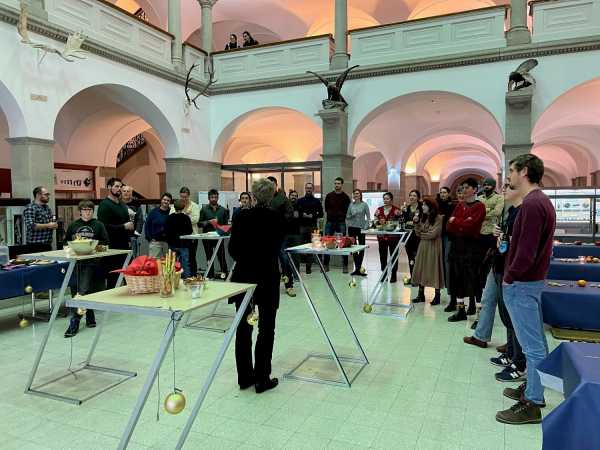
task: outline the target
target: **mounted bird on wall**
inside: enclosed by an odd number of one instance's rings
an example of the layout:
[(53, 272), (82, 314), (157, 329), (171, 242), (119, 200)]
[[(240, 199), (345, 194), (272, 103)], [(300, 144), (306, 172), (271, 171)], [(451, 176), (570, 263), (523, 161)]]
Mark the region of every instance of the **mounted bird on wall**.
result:
[(17, 28), (18, 33), (21, 37), (21, 42), (30, 46), (43, 52), (39, 61), (40, 65), (47, 54), (56, 54), (64, 60), (68, 62), (73, 62), (77, 59), (85, 59), (88, 53), (87, 51), (80, 49), (86, 37), (82, 34), (78, 32), (69, 34), (64, 49), (60, 50), (49, 45), (33, 42), (30, 38), (28, 32), (29, 0), (20, 0), (20, 13)]
[(305, 72), (313, 75), (319, 79), (327, 88), (328, 98), (322, 102), (325, 109), (339, 108), (344, 109), (349, 105), (341, 93), (342, 88), (349, 73), (360, 66), (358, 64), (347, 69), (338, 76), (335, 82), (330, 82), (322, 76), (314, 72), (310, 71)]
[(531, 86), (535, 87), (536, 79), (529, 73), (538, 65), (538, 61), (535, 59), (529, 59), (524, 62), (518, 66), (516, 70), (510, 73), (509, 78), (508, 87), (508, 91), (517, 91)]

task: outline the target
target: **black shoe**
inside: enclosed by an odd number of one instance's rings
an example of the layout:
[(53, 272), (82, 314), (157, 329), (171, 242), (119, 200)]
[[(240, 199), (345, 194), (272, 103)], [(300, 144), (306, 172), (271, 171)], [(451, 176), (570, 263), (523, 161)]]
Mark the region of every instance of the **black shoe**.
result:
[(448, 318), (449, 323), (450, 322), (454, 322), (463, 321), (467, 320), (467, 315), (464, 306), (459, 306), (457, 312), (453, 315)]
[(537, 424), (542, 422), (542, 416), (540, 406), (531, 402), (519, 400), (517, 403), (508, 409), (503, 411), (499, 411), (496, 416), (496, 420), (499, 422), (512, 425), (533, 424)]
[(392, 276), (390, 279), (390, 283), (395, 283), (397, 282), (397, 278), (396, 276)]
[(96, 325), (95, 315), (93, 310), (87, 310), (86, 313), (86, 327), (89, 328), (95, 328), (97, 324)]
[(255, 386), (256, 393), (259, 394), (272, 389), (276, 387), (278, 384), (278, 378), (274, 378), (262, 383), (256, 383)]
[(475, 330), (477, 328), (478, 322), (476, 319), (472, 324), (471, 327), (472, 330)]
[(312, 273), (312, 269), (311, 266), (306, 266), (306, 274), (308, 275)]
[(511, 361), (506, 354), (501, 354), (497, 357), (490, 358), (490, 360), (491, 364), (496, 366), (503, 367), (507, 367), (511, 365)]
[(65, 338), (70, 338), (75, 336), (78, 332), (80, 323), (80, 319), (78, 318), (72, 317), (70, 321), (70, 322), (69, 326), (64, 335)]
[(249, 381), (240, 383), (239, 382), (239, 386), (240, 390), (245, 390), (255, 385), (255, 384), (254, 380)]
[(436, 294), (430, 303), (431, 306), (439, 305), (441, 301), (440, 300), (440, 294)]

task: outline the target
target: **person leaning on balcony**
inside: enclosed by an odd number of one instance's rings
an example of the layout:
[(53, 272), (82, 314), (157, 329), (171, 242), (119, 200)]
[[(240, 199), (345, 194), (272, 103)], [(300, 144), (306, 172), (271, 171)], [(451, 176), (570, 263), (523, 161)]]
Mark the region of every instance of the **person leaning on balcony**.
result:
[(226, 50), (231, 50), (239, 48), (238, 46), (237, 35), (235, 34), (231, 34), (229, 38), (229, 42), (226, 44), (225, 49)]
[(243, 38), (244, 42), (243, 43), (243, 47), (247, 47), (259, 45), (258, 41), (254, 39), (248, 31), (244, 31), (243, 34)]

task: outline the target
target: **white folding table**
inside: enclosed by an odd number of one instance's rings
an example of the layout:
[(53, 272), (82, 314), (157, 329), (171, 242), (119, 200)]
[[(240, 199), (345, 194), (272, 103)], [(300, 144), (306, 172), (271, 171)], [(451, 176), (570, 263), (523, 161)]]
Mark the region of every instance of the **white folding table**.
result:
[[(207, 282), (206, 288), (200, 298), (192, 299), (189, 291), (183, 286), (176, 290), (174, 296), (169, 298), (161, 298), (159, 294), (145, 294), (131, 295), (125, 286), (84, 296), (80, 296), (67, 301), (67, 306), (75, 308), (88, 308), (97, 311), (104, 311), (104, 316), (97, 333), (93, 346), (94, 347), (100, 335), (109, 313), (119, 313), (158, 317), (166, 322), (166, 329), (161, 339), (159, 347), (121, 438), (118, 449), (126, 449), (159, 371), (181, 318), (193, 311), (240, 294), (245, 294), (242, 304), (234, 318), (233, 324), (229, 329), (217, 354), (188, 420), (175, 448), (180, 449), (184, 443), (220, 366), (239, 323), (247, 308), (255, 288), (254, 284), (247, 284), (223, 282)], [(83, 400), (37, 392), (41, 395), (81, 405)], [(137, 374), (117, 369), (101, 368), (103, 371), (131, 378)], [(93, 347), (82, 369), (99, 370), (90, 364), (91, 356), (94, 348)], [(89, 396), (85, 400), (93, 397), (125, 381), (120, 381)], [(56, 380), (72, 375), (70, 372)], [(49, 330), (53, 327), (53, 320), (50, 321)]]
[[(54, 323), (58, 314), (58, 312), (65, 300), (65, 294), (70, 282), (75, 267), (78, 261), (82, 261), (121, 255), (127, 255), (123, 264), (123, 268), (128, 265), (132, 255), (130, 250), (109, 249), (103, 252), (97, 252), (87, 255), (78, 255), (71, 251), (59, 250), (19, 255), (19, 259), (36, 260), (43, 259), (57, 261), (68, 262), (68, 264), (62, 284), (59, 292), (58, 301), (54, 303), (50, 316), (47, 331), (43, 338), (39, 348), (30, 374), (25, 389), (25, 393), (37, 395), (73, 403), (80, 403), (85, 400), (74, 399), (42, 391), (41, 388), (61, 379), (65, 376), (50, 381), (36, 387), (32, 387), (36, 375)], [(86, 360), (83, 366), (78, 371), (86, 369), (91, 370), (115, 373), (112, 369), (96, 366), (90, 364), (91, 359), (99, 338), (102, 321), (100, 324)], [(136, 375), (130, 372), (117, 373), (126, 377), (114, 385), (118, 384)], [(123, 274), (118, 277), (117, 286), (121, 286), (123, 279)]]
[[(377, 315), (389, 316), (401, 319), (405, 319), (407, 314), (412, 310), (413, 306), (411, 302), (405, 303), (401, 303), (394, 301), (388, 297), (386, 302), (378, 299), (386, 284), (389, 284), (391, 278), (394, 265), (398, 263), (400, 255), (400, 251), (407, 243), (412, 233), (412, 230), (400, 231), (389, 231), (369, 229), (361, 232), (368, 236), (392, 236), (397, 237), (399, 241), (389, 258), (387, 263), (370, 295), (363, 309), (364, 313), (371, 313)], [(395, 313), (393, 308), (399, 308), (405, 311), (403, 314)]]
[[(187, 315), (185, 320), (184, 327), (188, 328), (204, 330), (216, 332), (226, 332), (229, 327), (222, 328), (217, 326), (201, 325), (202, 322), (217, 319), (227, 319), (231, 320), (234, 316), (230, 314), (218, 313), (219, 303), (215, 303), (207, 313), (201, 317), (192, 319), (191, 315)], [(182, 236), (181, 239), (188, 240), (195, 240), (199, 242), (206, 240), (218, 241), (210, 258), (207, 258), (207, 267), (204, 276), (208, 275), (213, 267), (220, 248), (224, 243), (230, 239), (230, 235), (220, 236), (216, 231), (211, 232)], [(235, 267), (235, 261), (226, 280), (229, 281)], [(195, 255), (189, 257), (197, 257)]]
[[(313, 248), (311, 244), (305, 244), (286, 249), (292, 266), (299, 280), (301, 287), (318, 327), (321, 331), (330, 350), (330, 354), (310, 353), (293, 369), (284, 375), (285, 378), (346, 387), (350, 388), (355, 379), (369, 362), (367, 357), (336, 290), (322, 264), (320, 256), (324, 255), (337, 256), (349, 256), (366, 249), (367, 245), (355, 245), (351, 247), (339, 249)], [(346, 323), (352, 334), (355, 345), (359, 352), (359, 357), (339, 355), (335, 348), (327, 331), (318, 313), (315, 305), (309, 293), (299, 269), (294, 262), (291, 254), (306, 255), (312, 255), (319, 267), (334, 300), (339, 307)], [(317, 359), (334, 361), (342, 378), (337, 380), (328, 379), (298, 375), (294, 373), (313, 358)], [(343, 363), (357, 364), (359, 367), (354, 376), (350, 378), (347, 371), (344, 367)]]

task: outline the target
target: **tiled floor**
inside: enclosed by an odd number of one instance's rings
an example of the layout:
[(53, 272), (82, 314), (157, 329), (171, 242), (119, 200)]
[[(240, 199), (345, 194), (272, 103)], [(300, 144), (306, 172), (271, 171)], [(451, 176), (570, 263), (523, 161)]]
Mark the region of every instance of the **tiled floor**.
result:
[[(331, 274), (371, 363), (362, 372), (351, 389), (285, 380), (273, 391), (261, 395), (237, 389), (232, 347), (228, 353), (186, 444), (188, 449), (244, 449), (267, 448), (302, 449), (462, 449), (466, 450), (541, 449), (541, 427), (536, 425), (516, 427), (505, 426), (495, 421), (495, 411), (509, 407), (514, 402), (502, 397), (502, 389), (508, 385), (494, 381), (495, 368), (487, 360), (496, 353), (492, 348), (484, 350), (465, 345), (461, 338), (470, 333), (469, 323), (449, 324), (442, 306), (418, 305), (405, 321), (361, 313), (362, 297), (367, 289), (372, 289), (377, 273), (376, 250), (371, 248), (368, 260), (371, 275), (355, 289), (348, 287), (349, 278), (334, 270)], [(157, 319), (120, 315), (113, 315), (98, 346), (96, 363), (138, 371), (139, 376), (79, 406), (23, 394), (24, 385), (46, 323), (20, 329), (14, 316), (20, 308), (0, 310), (0, 365), (3, 377), (0, 386), (0, 432), (2, 449), (111, 449), (116, 447), (166, 325)], [(132, 439), (131, 449), (166, 449), (173, 448), (223, 336), (216, 333), (178, 328), (175, 359), (178, 386), (188, 394), (188, 407), (177, 417), (163, 411), (161, 404), (173, 383), (173, 356), (169, 352), (160, 375), (160, 395), (155, 385)], [(283, 295), (278, 317), (272, 375), (279, 376), (292, 368), (310, 351), (326, 352), (326, 346), (300, 291), (294, 300)], [(325, 295), (326, 285), (317, 273), (306, 277), (322, 317), (331, 331), (333, 340), (342, 353), (352, 353), (352, 342), (335, 304)], [(62, 337), (67, 321), (61, 318), (53, 332), (41, 370), (42, 379), (63, 371), (69, 366), (71, 351), (70, 341)], [(84, 328), (72, 342), (72, 367), (84, 359), (93, 334)], [(80, 373), (78, 381), (91, 390), (107, 378), (94, 379)], [(547, 414), (562, 400), (558, 395), (546, 390)], [(498, 318), (492, 342), (495, 346), (503, 343), (504, 333)], [(59, 388), (74, 391), (74, 379), (69, 376)], [(394, 285), (395, 295), (410, 295), (401, 285)], [(557, 344), (549, 337), (551, 348)]]

